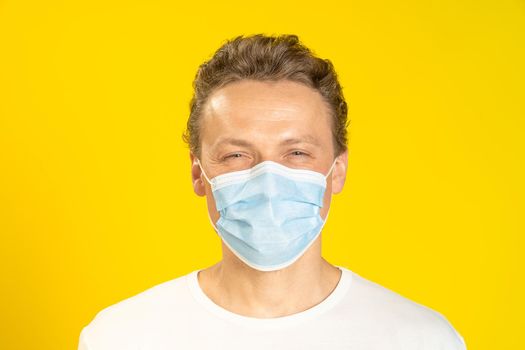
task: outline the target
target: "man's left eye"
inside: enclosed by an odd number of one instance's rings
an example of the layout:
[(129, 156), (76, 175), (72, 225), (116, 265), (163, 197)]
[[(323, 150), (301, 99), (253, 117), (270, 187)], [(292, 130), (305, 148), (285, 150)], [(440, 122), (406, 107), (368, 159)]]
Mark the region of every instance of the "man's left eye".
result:
[(307, 154), (301, 151), (294, 151), (293, 150), (292, 155), (297, 156), (306, 156)]

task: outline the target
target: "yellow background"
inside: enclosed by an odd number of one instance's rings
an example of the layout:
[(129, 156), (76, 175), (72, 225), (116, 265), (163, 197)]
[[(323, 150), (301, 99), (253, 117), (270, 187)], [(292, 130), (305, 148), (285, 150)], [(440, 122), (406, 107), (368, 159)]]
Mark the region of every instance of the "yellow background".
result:
[(351, 122), (349, 172), (344, 192), (334, 197), (331, 214), (323, 235), (323, 255), (331, 261), (442, 313), (464, 337), (469, 349), (523, 349), (523, 272), (524, 156), (525, 4), (522, 0), (366, 1), (259, 2), (237, 1), (193, 2), (157, 1), (0, 1), (0, 349), (76, 349), (79, 331), (102, 309), (157, 284), (210, 265), (221, 259), (219, 239), (208, 222), (205, 200), (192, 192), (188, 151), (181, 139), (187, 117), (194, 71), (227, 39), (243, 33), (294, 33), (317, 54), (334, 62), (349, 104)]

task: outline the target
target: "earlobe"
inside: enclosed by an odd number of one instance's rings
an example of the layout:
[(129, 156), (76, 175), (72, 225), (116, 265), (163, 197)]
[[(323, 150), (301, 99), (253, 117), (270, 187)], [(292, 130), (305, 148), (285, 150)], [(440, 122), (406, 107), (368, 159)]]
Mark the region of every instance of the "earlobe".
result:
[(206, 195), (205, 186), (205, 184), (203, 180), (199, 177), (198, 177), (193, 180), (193, 182), (194, 192), (199, 196), (201, 197)]

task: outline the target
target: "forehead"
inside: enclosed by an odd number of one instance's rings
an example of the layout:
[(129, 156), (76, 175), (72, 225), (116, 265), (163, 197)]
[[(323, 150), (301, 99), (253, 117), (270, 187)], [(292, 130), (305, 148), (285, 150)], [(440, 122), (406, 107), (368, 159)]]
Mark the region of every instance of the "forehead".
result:
[(252, 138), (266, 138), (270, 135), (276, 137), (292, 137), (298, 134), (308, 134), (318, 138), (331, 137), (331, 124), (329, 108), (319, 92), (303, 84), (290, 81), (263, 81), (244, 80), (229, 84), (213, 93), (209, 98), (203, 112), (201, 122), (201, 140), (210, 143), (215, 139), (225, 134), (239, 136), (246, 135)]

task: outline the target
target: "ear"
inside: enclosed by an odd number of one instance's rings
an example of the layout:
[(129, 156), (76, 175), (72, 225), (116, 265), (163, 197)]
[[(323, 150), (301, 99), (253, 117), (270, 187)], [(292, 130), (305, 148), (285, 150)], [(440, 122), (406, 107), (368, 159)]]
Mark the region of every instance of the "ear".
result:
[(197, 161), (197, 157), (190, 151), (191, 170), (191, 174), (194, 191), (198, 196), (205, 196), (206, 192), (206, 181), (203, 174), (201, 169)]
[(332, 194), (336, 194), (340, 193), (343, 189), (346, 177), (348, 165), (348, 148), (344, 152), (339, 155), (336, 159), (336, 163), (333, 170), (332, 177)]

